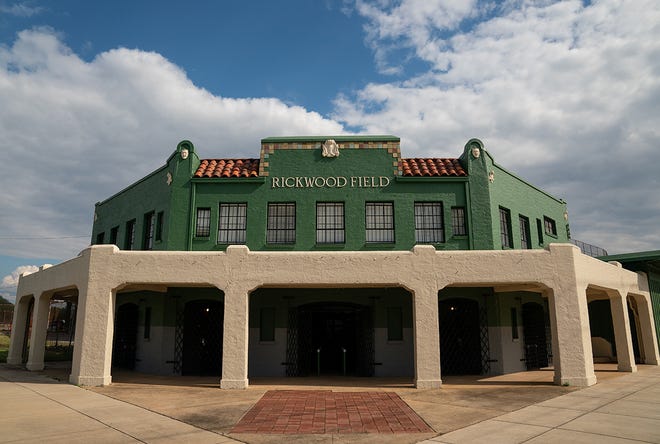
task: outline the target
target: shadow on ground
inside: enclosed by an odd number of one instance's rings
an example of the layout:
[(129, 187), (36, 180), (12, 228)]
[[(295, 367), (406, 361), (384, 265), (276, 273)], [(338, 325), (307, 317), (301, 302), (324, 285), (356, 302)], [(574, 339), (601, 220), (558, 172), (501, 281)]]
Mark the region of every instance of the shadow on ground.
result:
[[(243, 442), (258, 444), (285, 443), (413, 443), (511, 412), (533, 404), (577, 390), (577, 388), (552, 385), (553, 373), (551, 368), (491, 377), (471, 376), (448, 376), (443, 378), (443, 385), (440, 389), (416, 390), (410, 380), (399, 378), (252, 378), (248, 390), (220, 390), (218, 377), (189, 377), (152, 375), (123, 371), (113, 371), (113, 384), (105, 387), (89, 387), (92, 391), (127, 402), (207, 430), (229, 436)], [(395, 391), (435, 432), (422, 434), (328, 434), (304, 435), (232, 434), (231, 429), (267, 390), (285, 390), (386, 391)], [(46, 367), (45, 374), (66, 382), (70, 370), (65, 363)], [(599, 380), (616, 377), (616, 364), (597, 364), (597, 376)]]

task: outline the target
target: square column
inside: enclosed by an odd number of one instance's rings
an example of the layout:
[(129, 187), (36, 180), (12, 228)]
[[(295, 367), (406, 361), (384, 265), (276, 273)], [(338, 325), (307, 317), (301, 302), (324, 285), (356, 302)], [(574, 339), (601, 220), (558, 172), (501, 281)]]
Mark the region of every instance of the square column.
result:
[(630, 295), (637, 304), (637, 308), (639, 320), (639, 330), (641, 335), (640, 342), (640, 347), (644, 357), (644, 364), (656, 365), (660, 365), (660, 359), (658, 349), (658, 344), (657, 339), (651, 306), (650, 296)]
[(245, 288), (239, 288), (232, 286), (224, 289), (224, 299), (223, 344), (222, 377), (220, 384), (221, 389), (246, 389), (248, 385), (248, 339), (249, 331), (248, 304), (249, 290)]
[(412, 289), (413, 295), (414, 352), (415, 378), (415, 388), (424, 389), (438, 388), (442, 385), (441, 377), (439, 327), (438, 300), (438, 289), (434, 286), (421, 286)]
[(578, 386), (589, 386), (596, 383), (596, 378), (594, 370), (586, 292), (586, 288), (579, 288), (573, 285), (563, 285), (548, 292), (550, 301), (552, 326), (556, 333), (556, 339), (557, 345), (554, 344), (555, 337), (553, 333), (553, 349), (559, 351), (559, 356), (554, 356), (553, 361), (555, 368), (555, 384)]
[(79, 289), (79, 302), (76, 319), (76, 329), (72, 369), (69, 380), (72, 384), (94, 386), (107, 385), (111, 383), (111, 365), (114, 328), (115, 294), (110, 288), (90, 283), (87, 289)]
[(17, 365), (21, 365), (24, 340), (29, 324), (28, 319), (29, 309), (32, 298), (32, 296), (28, 296), (26, 297), (18, 298), (14, 309), (12, 325), (12, 331), (7, 360), (7, 364)]
[(39, 371), (44, 369), (44, 357), (48, 323), (51, 294), (47, 293), (35, 298), (32, 319), (32, 328), (30, 336), (30, 344), (26, 368), (31, 371)]
[(617, 366), (618, 371), (627, 372), (636, 372), (637, 368), (635, 362), (633, 345), (627, 306), (626, 297), (616, 290), (609, 290), (608, 293), (610, 303), (615, 339), (618, 365)]

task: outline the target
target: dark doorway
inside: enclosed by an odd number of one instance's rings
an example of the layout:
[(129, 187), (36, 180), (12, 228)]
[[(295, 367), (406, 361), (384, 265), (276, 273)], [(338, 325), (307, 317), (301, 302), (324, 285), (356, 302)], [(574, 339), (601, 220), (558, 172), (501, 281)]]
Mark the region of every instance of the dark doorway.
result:
[(116, 313), (113, 347), (112, 364), (115, 367), (133, 370), (135, 368), (138, 321), (138, 305), (131, 303), (127, 303), (119, 306)]
[(182, 370), (182, 375), (220, 376), (222, 372), (222, 356), (224, 308), (222, 302), (210, 300), (199, 300), (186, 303), (184, 311), (184, 316)]
[(537, 369), (548, 366), (548, 359), (544, 310), (542, 305), (531, 302), (523, 304), (522, 309), (523, 330), (525, 351), (526, 370)]
[(475, 300), (460, 298), (453, 298), (439, 301), (439, 322), (440, 336), (441, 370), (443, 374), (452, 375), (481, 374), (482, 370), (481, 355), (479, 305)]
[(294, 376), (319, 375), (340, 375), (373, 376), (374, 334), (372, 312), (371, 307), (345, 303), (321, 303), (304, 305), (293, 309), (289, 316), (288, 361), (287, 375)]

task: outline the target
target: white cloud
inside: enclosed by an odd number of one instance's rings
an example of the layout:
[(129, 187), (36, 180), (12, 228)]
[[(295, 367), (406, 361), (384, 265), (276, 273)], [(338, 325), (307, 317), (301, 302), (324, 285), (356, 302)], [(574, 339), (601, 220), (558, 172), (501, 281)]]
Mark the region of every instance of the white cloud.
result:
[(18, 17), (31, 17), (39, 14), (44, 11), (44, 8), (36, 6), (31, 6), (25, 2), (23, 3), (16, 3), (9, 6), (0, 5), (0, 13), (4, 13)]
[(107, 197), (162, 165), (181, 139), (190, 139), (202, 156), (259, 156), (260, 138), (288, 134), (335, 134), (344, 132), (341, 125), (318, 114), (273, 98), (232, 98), (218, 97), (194, 85), (183, 70), (156, 53), (121, 48), (102, 53), (90, 62), (86, 62), (64, 45), (56, 33), (45, 28), (20, 32), (12, 46), (0, 46), (0, 152), (4, 155), (0, 167), (0, 200), (2, 232), (0, 249), (6, 256), (67, 258), (75, 255), (89, 243), (89, 237), (70, 238), (70, 236), (84, 236), (91, 232), (94, 203)]
[(660, 151), (656, 148), (660, 135), (660, 26), (660, 4), (653, 1), (601, 0), (586, 5), (579, 1), (510, 1), (499, 5), (489, 2), (438, 2), (434, 10), (425, 9), (425, 2), (408, 1), (392, 2), (359, 0), (357, 11), (366, 18), (369, 41), (383, 66), (396, 67), (400, 60), (387, 59), (392, 44), (407, 48), (410, 54), (428, 64), (429, 69), (413, 78), (369, 85), (353, 94), (338, 97), (334, 117), (352, 127), (363, 128), (368, 132), (386, 132), (402, 136), (402, 153), (455, 156), (470, 137), (482, 138), (499, 163), (569, 202), (571, 225), (575, 238), (600, 245), (614, 252), (660, 248), (660, 231), (657, 225), (660, 208), (647, 197), (660, 191), (656, 168), (660, 163)]
[[(3, 277), (0, 283), (0, 296), (13, 303), (15, 302), (17, 288), (19, 280), (21, 274), (25, 274), (25, 275), (33, 273), (39, 270), (39, 267), (35, 265), (23, 265), (15, 268), (10, 274)], [(46, 264), (43, 266), (50, 266), (50, 264)]]
[(21, 274), (28, 274), (33, 273), (39, 270), (39, 267), (34, 265), (25, 265), (18, 267), (8, 275), (2, 278), (2, 282), (0, 284), (0, 288), (5, 289), (13, 288), (15, 289), (18, 285), (19, 278)]

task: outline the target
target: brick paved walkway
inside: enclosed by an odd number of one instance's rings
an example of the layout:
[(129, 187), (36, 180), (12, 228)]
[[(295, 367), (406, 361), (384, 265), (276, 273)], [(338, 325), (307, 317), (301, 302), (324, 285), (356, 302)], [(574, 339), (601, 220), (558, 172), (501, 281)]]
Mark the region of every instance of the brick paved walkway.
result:
[(336, 433), (411, 433), (434, 432), (395, 392), (334, 392), (327, 390), (276, 390), (267, 392), (245, 415), (233, 429), (231, 433), (313, 434)]

